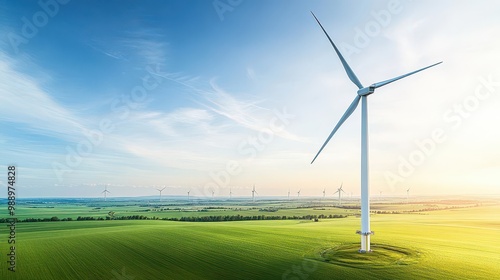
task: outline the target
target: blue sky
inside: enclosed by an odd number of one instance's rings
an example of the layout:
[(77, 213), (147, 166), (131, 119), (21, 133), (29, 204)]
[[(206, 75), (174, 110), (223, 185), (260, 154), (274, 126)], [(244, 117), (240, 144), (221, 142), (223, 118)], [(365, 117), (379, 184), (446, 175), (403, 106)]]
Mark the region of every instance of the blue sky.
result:
[(358, 109), (342, 127), (313, 165), (309, 163), (355, 95), (356, 87), (348, 80), (338, 58), (309, 11), (314, 11), (364, 85), (406, 73), (442, 60), (443, 64), (380, 89), (369, 98), (371, 192), (402, 196), (408, 186), (417, 194), (498, 194), (500, 168), (499, 123), (500, 89), (499, 56), (500, 5), (494, 1), (456, 3), (452, 1), (315, 1), (48, 1), (45, 9), (35, 1), (2, 1), (0, 12), (1, 41), (0, 46), (0, 119), (1, 167), (14, 163), (19, 169), (17, 182), (20, 197), (60, 196), (97, 197), (105, 185), (116, 196), (155, 195), (158, 186), (168, 186), (163, 195), (185, 195), (189, 189), (195, 196), (228, 196), (230, 187), (237, 196), (249, 195), (254, 183), (260, 195), (282, 195), (302, 189), (301, 196), (319, 196), (325, 186), (331, 193), (342, 183), (348, 192), (359, 195), (360, 151), (360, 113)]

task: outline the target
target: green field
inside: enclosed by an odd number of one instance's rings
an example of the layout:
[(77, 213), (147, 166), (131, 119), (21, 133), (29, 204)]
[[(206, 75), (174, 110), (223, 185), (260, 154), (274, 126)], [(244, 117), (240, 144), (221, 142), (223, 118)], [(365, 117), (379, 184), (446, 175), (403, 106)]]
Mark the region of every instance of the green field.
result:
[[(7, 270), (7, 235), (2, 232), (1, 250), (0, 279), (226, 279), (498, 279), (500, 274), (500, 207), (499, 204), (425, 212), (393, 214), (372, 214), (372, 230), (376, 233), (372, 239), (374, 252), (367, 254), (357, 254), (359, 238), (354, 232), (359, 228), (360, 219), (355, 216), (339, 219), (322, 219), (318, 222), (303, 220), (213, 222), (178, 222), (157, 220), (123, 221), (115, 220), (18, 223), (17, 234), (17, 271), (13, 273)], [(27, 208), (19, 211), (23, 215), (81, 215), (90, 211), (84, 206), (62, 205), (54, 208), (40, 209)], [(330, 213), (347, 212), (343, 209), (325, 207), (325, 210), (303, 209), (281, 209), (275, 214)], [(425, 204), (404, 205), (387, 203), (382, 209), (421, 209)], [(256, 208), (242, 211), (227, 210), (214, 212), (237, 212), (260, 213)], [(134, 212), (136, 208), (123, 206), (124, 211)], [(165, 211), (164, 215), (175, 213), (186, 213), (182, 211)], [(192, 212), (204, 214), (208, 212)]]

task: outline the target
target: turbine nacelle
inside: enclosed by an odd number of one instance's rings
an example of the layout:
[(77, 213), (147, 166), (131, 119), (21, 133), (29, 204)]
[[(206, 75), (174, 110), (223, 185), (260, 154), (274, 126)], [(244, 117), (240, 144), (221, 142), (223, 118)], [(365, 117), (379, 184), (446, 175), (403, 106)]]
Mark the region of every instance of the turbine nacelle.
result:
[(357, 94), (360, 96), (366, 96), (371, 94), (374, 93), (375, 89), (376, 89), (376, 85), (374, 84), (370, 85), (372, 86), (362, 88), (357, 91)]

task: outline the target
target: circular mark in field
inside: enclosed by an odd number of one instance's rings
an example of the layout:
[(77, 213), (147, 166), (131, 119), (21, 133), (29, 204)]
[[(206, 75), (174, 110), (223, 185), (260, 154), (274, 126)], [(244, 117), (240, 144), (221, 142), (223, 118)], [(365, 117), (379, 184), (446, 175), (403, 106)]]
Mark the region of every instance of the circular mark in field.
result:
[(410, 265), (418, 263), (418, 259), (421, 253), (416, 250), (385, 244), (371, 244), (372, 251), (365, 253), (359, 253), (359, 243), (355, 244), (342, 244), (335, 247), (323, 249), (320, 253), (320, 258), (325, 262), (346, 266), (361, 268), (386, 268), (392, 266)]

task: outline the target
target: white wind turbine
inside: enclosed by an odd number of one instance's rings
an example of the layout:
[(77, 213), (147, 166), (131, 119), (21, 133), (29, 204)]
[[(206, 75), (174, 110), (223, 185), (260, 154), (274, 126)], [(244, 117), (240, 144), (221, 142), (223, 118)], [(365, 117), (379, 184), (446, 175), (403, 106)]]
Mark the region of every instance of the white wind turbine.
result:
[(299, 188), (299, 192), (298, 190), (297, 195), (297, 196), (299, 200), (301, 190)]
[(323, 200), (324, 200), (326, 193), (326, 189), (325, 187), (322, 193), (323, 193)]
[(368, 128), (367, 97), (371, 94), (378, 88), (386, 85), (441, 63), (443, 62), (439, 62), (409, 73), (384, 81), (372, 84), (368, 87), (364, 87), (359, 80), (338, 49), (328, 34), (314, 14), (312, 13), (313, 16), (330, 42), (338, 56), (349, 78), (358, 88), (357, 94), (355, 98), (332, 131), (314, 158), (312, 164), (339, 128), (345, 121), (356, 109), (360, 101), (362, 102), (361, 115), (361, 231), (356, 232), (361, 235), (361, 247), (360, 252), (367, 252), (371, 251), (370, 246), (370, 235), (374, 233), (370, 229), (370, 218), (368, 170)]
[(338, 193), (339, 195), (339, 206), (341, 206), (341, 196), (342, 192), (346, 193), (345, 192), (342, 188), (343, 188), (343, 182), (340, 187), (341, 188), (338, 188), (336, 192), (334, 194)]
[(232, 190), (230, 187), (229, 198), (230, 199), (232, 199)]
[(107, 190), (107, 186), (105, 186), (105, 190), (101, 193), (104, 193), (104, 200), (106, 203), (107, 197), (107, 193), (111, 193)]
[(407, 194), (407, 204), (409, 201), (409, 194), (410, 188), (409, 188), (406, 190)]
[(188, 201), (190, 201), (190, 194), (191, 190), (190, 190), (187, 192), (188, 196)]
[(290, 200), (290, 188), (288, 191), (288, 200)]
[(156, 189), (160, 192), (160, 204), (162, 200), (162, 191), (167, 187), (164, 187), (160, 189)]
[(255, 185), (253, 185), (252, 196), (252, 201), (255, 202), (255, 194), (258, 194), (256, 190), (255, 189)]

